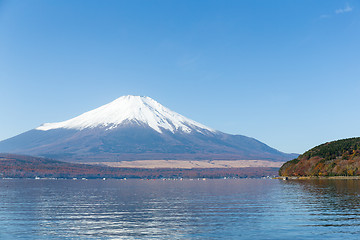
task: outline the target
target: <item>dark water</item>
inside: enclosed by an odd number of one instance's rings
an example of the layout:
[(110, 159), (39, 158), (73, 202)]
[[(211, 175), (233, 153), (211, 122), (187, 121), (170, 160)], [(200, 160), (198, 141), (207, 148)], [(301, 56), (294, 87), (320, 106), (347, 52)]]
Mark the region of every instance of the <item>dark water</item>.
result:
[(145, 180), (87, 180), (0, 180), (0, 239), (343, 239), (360, 239), (360, 180), (346, 180), (288, 181), (264, 179), (223, 180), (185, 180), (181, 181)]

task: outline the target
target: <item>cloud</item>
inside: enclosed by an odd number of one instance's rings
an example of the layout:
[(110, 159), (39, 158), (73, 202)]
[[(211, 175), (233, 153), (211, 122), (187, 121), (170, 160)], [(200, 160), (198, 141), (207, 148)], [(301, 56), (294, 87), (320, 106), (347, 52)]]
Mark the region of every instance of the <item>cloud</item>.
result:
[(332, 18), (333, 17), (336, 15), (352, 12), (355, 9), (352, 7), (347, 3), (345, 7), (344, 8), (336, 9), (333, 14), (324, 14), (320, 15), (320, 19)]
[(344, 13), (353, 11), (353, 8), (351, 7), (347, 4), (345, 8), (343, 8), (335, 10), (335, 13), (338, 14), (343, 14)]

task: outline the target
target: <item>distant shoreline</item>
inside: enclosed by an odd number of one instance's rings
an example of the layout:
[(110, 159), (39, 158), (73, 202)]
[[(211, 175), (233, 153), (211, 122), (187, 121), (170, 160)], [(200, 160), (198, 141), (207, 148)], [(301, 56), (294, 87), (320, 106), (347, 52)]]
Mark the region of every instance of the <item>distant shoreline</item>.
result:
[(212, 168), (210, 169), (219, 168), (244, 168), (251, 167), (256, 168), (260, 167), (273, 168), (280, 168), (284, 162), (276, 162), (264, 160), (136, 160), (134, 161), (102, 162), (88, 162), (85, 164), (98, 165), (103, 165), (111, 167), (122, 168), (152, 169), (160, 169), (164, 168), (173, 169), (193, 169)]

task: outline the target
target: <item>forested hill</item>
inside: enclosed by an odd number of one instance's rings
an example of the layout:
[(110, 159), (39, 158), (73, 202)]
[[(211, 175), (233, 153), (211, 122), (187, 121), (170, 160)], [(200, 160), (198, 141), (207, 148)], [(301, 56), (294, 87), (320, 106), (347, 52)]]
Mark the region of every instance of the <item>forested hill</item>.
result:
[(352, 138), (339, 140), (322, 144), (307, 151), (295, 159), (287, 162), (280, 168), (279, 173), (280, 176), (353, 176), (360, 175), (360, 137)]

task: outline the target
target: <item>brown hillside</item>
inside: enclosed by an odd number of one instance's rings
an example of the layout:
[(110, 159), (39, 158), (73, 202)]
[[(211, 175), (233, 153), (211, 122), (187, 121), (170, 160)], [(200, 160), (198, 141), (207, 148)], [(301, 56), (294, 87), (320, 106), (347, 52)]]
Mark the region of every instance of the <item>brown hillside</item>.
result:
[(279, 173), (280, 176), (360, 176), (360, 138), (350, 138), (326, 143), (313, 148), (301, 155), (296, 159), (287, 162), (280, 168)]

